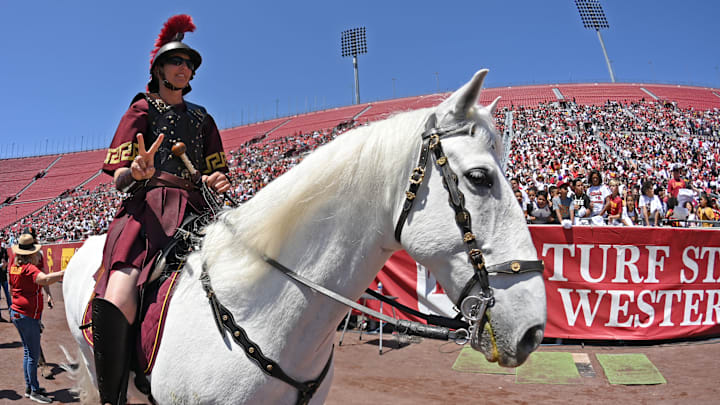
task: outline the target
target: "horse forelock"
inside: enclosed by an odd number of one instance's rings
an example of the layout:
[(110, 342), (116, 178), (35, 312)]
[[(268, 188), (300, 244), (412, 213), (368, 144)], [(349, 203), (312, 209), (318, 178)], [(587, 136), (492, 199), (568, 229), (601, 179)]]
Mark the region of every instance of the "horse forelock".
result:
[[(385, 120), (350, 130), (329, 143), (318, 148), (295, 167), (265, 186), (248, 202), (223, 214), (219, 222), (208, 227), (203, 249), (203, 257), (211, 262), (227, 261), (229, 265), (215, 266), (213, 273), (230, 272), (235, 281), (252, 285), (268, 268), (259, 260), (253, 260), (238, 273), (237, 252), (253, 251), (277, 258), (297, 229), (319, 215), (325, 218), (332, 216), (358, 217), (364, 215), (379, 220), (385, 210), (390, 210), (402, 200), (401, 195), (410, 169), (414, 164), (419, 152), (420, 136), (428, 109), (399, 113)], [(315, 235), (308, 244), (323, 248), (325, 235)]]

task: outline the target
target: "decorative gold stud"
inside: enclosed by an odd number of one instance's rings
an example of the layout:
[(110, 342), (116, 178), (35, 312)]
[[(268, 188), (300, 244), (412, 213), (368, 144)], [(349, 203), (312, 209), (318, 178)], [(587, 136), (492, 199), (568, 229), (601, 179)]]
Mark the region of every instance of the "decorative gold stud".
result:
[(512, 271), (517, 273), (518, 272), (520, 271), (521, 267), (520, 263), (516, 261), (515, 261), (511, 263), (510, 267)]
[[(425, 169), (422, 167), (417, 167), (413, 169), (413, 172), (410, 177), (410, 183), (416, 184), (420, 184), (423, 181), (425, 173)], [(416, 179), (414, 178), (417, 174), (418, 178)]]

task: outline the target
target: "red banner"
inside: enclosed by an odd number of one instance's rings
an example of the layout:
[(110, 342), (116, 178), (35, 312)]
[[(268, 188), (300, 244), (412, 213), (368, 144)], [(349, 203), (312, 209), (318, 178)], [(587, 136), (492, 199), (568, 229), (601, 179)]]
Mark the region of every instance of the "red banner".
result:
[(599, 227), (577, 226), (567, 230), (558, 226), (531, 226), (531, 233), (539, 256), (544, 260), (548, 313), (546, 336), (562, 338), (640, 340), (670, 339), (720, 334), (720, 232), (715, 230), (627, 227)]
[(43, 245), (42, 250), (43, 251), (47, 267), (50, 272), (65, 270), (70, 259), (74, 254), (76, 249), (82, 245), (82, 242), (76, 242), (72, 243), (53, 245)]
[[(74, 255), (76, 249), (83, 245), (82, 241), (70, 243), (49, 245), (43, 245), (41, 249), (45, 261), (44, 265), (45, 269), (51, 272), (59, 271), (65, 269), (72, 256)], [(10, 258), (14, 257), (11, 247), (6, 250)]]
[[(548, 319), (545, 336), (555, 338), (617, 340), (655, 340), (720, 335), (720, 232), (716, 230), (665, 228), (576, 226), (568, 230), (558, 226), (531, 226), (530, 230), (538, 255), (545, 263), (545, 280), (548, 308)], [(391, 257), (370, 287), (377, 290), (377, 281), (382, 283), (382, 294), (396, 298), (399, 303), (420, 311), (455, 317), (452, 303), (429, 271), (415, 262), (404, 252), (399, 252)], [(44, 246), (48, 268), (52, 271), (63, 269), (80, 243)], [(383, 305), (383, 313), (405, 319), (420, 320), (391, 309), (390, 305)], [(377, 310), (380, 305), (376, 300), (367, 300), (367, 304)]]
[[(545, 337), (583, 339), (622, 340), (661, 340), (720, 334), (720, 232), (714, 230), (630, 227), (601, 227), (577, 226), (567, 230), (559, 226), (531, 226), (530, 230), (539, 257), (544, 261), (548, 314)], [(431, 275), (401, 251), (392, 257), (376, 279), (382, 281), (384, 294), (398, 297), (398, 301), (410, 307), (454, 317), (453, 305)], [(392, 314), (385, 305), (383, 313)]]

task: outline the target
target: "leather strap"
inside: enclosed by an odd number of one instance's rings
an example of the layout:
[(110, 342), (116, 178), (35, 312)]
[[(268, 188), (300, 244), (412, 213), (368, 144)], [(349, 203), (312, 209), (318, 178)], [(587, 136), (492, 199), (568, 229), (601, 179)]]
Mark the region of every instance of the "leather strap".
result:
[(468, 331), (462, 328), (465, 324), (459, 326), (458, 330), (453, 331), (447, 327), (441, 326), (427, 325), (413, 321), (396, 319), (369, 308), (349, 299), (298, 274), (275, 260), (264, 255), (262, 255), (263, 260), (290, 278), (310, 288), (311, 289), (345, 305), (372, 316), (385, 322), (394, 325), (399, 333), (402, 333), (435, 339), (456, 341), (465, 339)]
[(436, 164), (442, 176), (444, 185), (449, 195), (449, 203), (455, 213), (455, 221), (461, 233), (469, 260), (473, 268), (474, 274), (464, 287), (456, 304), (459, 307), (475, 285), (479, 283), (488, 308), (494, 305), (493, 291), (489, 284), (488, 273), (504, 273), (511, 274), (521, 272), (538, 271), (542, 272), (544, 268), (543, 261), (521, 261), (515, 260), (494, 265), (490, 271), (486, 266), (483, 255), (472, 232), (472, 225), (470, 213), (464, 208), (464, 196), (458, 187), (458, 178), (451, 168), (442, 147), (441, 138), (461, 134), (473, 135), (475, 123), (457, 123), (445, 128), (434, 128), (436, 121), (435, 116), (429, 116), (426, 127), (431, 126), (422, 135), (422, 143), (418, 165), (410, 176), (410, 185), (406, 193), (406, 198), (395, 229), (395, 239), (400, 243), (402, 229), (411, 209), (418, 190), (424, 179), (428, 159), (429, 151), (433, 152)]
[(455, 318), (451, 318), (443, 316), (428, 314), (415, 310), (387, 297), (376, 291), (368, 288), (364, 291), (374, 298), (400, 310), (401, 311), (413, 315), (426, 321), (428, 324), (455, 329), (467, 329), (470, 325), (460, 319), (460, 314)]
[(281, 368), (278, 363), (266, 357), (258, 345), (251, 340), (243, 328), (236, 323), (232, 314), (225, 306), (220, 303), (212, 288), (206, 264), (204, 262), (200, 279), (210, 303), (216, 323), (224, 339), (226, 329), (229, 333), (232, 339), (243, 348), (246, 356), (251, 360), (266, 374), (282, 381), (296, 388), (298, 393), (297, 405), (307, 405), (327, 374), (333, 359), (332, 351), (321, 373), (316, 379), (303, 382), (298, 381), (287, 375)]
[(424, 179), (429, 149), (429, 138), (423, 140), (419, 157), (418, 164), (413, 170), (409, 178), (410, 184), (406, 193), (406, 198), (403, 204), (403, 207), (397, 222), (394, 235), (396, 240), (400, 242), (403, 227), (411, 210), (418, 191)]
[(146, 186), (147, 188), (158, 187), (168, 187), (179, 188), (184, 189), (188, 191), (193, 191), (198, 189), (198, 186), (193, 182), (189, 180), (174, 175), (166, 172), (160, 171), (148, 180)]
[[(474, 130), (474, 123), (467, 124), (463, 123), (459, 123), (444, 129), (431, 128), (422, 134), (422, 143), (417, 165), (413, 170), (410, 176), (410, 185), (407, 191), (405, 200), (395, 228), (395, 237), (396, 241), (401, 242), (402, 229), (411, 210), (418, 190), (423, 182), (427, 164), (430, 148), (439, 142), (440, 138), (466, 133), (472, 133)], [(427, 121), (427, 125), (434, 125), (436, 119), (433, 114)]]

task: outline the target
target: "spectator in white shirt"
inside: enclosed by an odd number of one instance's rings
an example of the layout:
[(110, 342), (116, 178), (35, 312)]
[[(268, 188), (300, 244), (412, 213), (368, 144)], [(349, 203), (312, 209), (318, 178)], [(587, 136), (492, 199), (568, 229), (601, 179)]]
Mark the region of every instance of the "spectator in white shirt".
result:
[(644, 223), (647, 226), (658, 226), (659, 224), (660, 212), (662, 208), (658, 198), (654, 193), (654, 184), (650, 181), (645, 181), (641, 188), (641, 193), (639, 203), (638, 205), (641, 212)]

